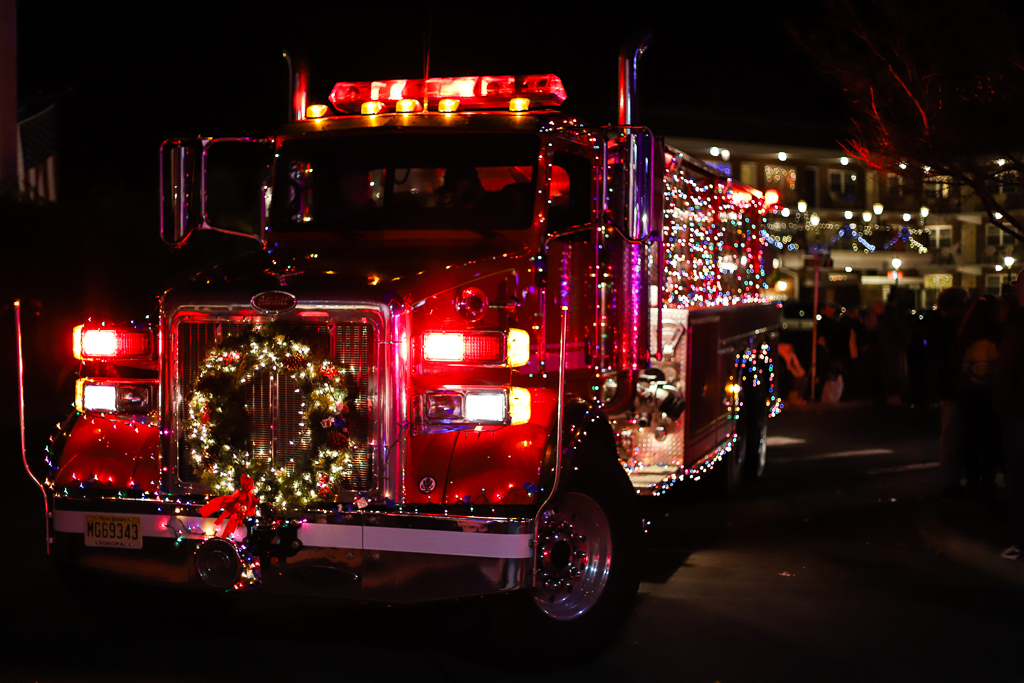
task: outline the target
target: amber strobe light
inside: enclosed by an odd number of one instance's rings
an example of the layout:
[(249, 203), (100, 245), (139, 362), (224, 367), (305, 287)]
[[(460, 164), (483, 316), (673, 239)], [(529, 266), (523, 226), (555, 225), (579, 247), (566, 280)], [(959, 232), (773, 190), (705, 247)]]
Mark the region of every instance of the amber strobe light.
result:
[(385, 108), (385, 103), (378, 101), (369, 101), (367, 102), (363, 102), (360, 109), (362, 115), (376, 115), (381, 113)]
[(311, 119), (322, 118), (328, 113), (328, 106), (323, 104), (312, 104), (306, 107), (306, 116)]
[(509, 367), (521, 367), (529, 363), (530, 357), (530, 347), (529, 334), (524, 330), (510, 327), (508, 335), (507, 347), (508, 351), (507, 356), (507, 363)]
[(531, 395), (529, 389), (518, 387), (511, 387), (509, 396), (510, 402), (509, 408), (510, 422), (513, 425), (524, 424), (530, 421), (531, 415)]
[(420, 104), (418, 100), (409, 98), (398, 100), (396, 107), (396, 111), (399, 113), (414, 113), (420, 109)]
[(451, 113), (457, 111), (459, 104), (459, 100), (452, 98), (444, 98), (438, 104), (438, 111), (444, 113)]

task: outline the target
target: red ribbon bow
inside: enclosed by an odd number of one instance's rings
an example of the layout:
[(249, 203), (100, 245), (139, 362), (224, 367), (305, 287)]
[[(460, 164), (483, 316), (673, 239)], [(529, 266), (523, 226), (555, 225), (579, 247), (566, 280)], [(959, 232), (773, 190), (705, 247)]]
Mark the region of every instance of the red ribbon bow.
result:
[(218, 535), (222, 537), (229, 537), (235, 530), (255, 509), (258, 499), (253, 492), (254, 484), (252, 478), (243, 473), (240, 478), (240, 489), (229, 495), (214, 498), (199, 509), (200, 514), (205, 517), (219, 510), (223, 511), (216, 521), (216, 526), (225, 525)]

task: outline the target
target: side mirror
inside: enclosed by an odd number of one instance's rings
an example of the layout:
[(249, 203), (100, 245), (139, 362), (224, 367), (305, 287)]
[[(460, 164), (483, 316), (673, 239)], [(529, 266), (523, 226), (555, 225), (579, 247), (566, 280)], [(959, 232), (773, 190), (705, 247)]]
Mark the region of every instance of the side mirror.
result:
[(202, 225), (201, 202), (200, 194), (201, 160), (206, 141), (199, 139), (166, 140), (160, 147), (160, 183), (161, 205), (160, 230), (161, 238), (166, 244), (177, 245), (185, 241), (192, 230)]
[(229, 233), (261, 239), (261, 230), (264, 225), (264, 190), (269, 178), (269, 172), (273, 157), (273, 142), (269, 140), (237, 139), (216, 139), (209, 142), (203, 151), (203, 181), (202, 185), (203, 227)]
[(161, 215), (160, 228), (162, 241), (172, 245), (183, 244), (193, 229), (211, 229), (261, 240), (261, 230), (264, 225), (264, 191), (273, 157), (273, 141), (245, 139), (194, 139), (168, 139), (161, 147), (160, 185), (161, 189)]
[(656, 209), (655, 194), (655, 138), (649, 130), (643, 127), (627, 126), (623, 127), (606, 127), (605, 132), (606, 155), (608, 167), (607, 177), (613, 191), (604, 193), (606, 197), (611, 197), (616, 204), (608, 207), (614, 221), (632, 241), (645, 241), (656, 231), (657, 221), (654, 215)]

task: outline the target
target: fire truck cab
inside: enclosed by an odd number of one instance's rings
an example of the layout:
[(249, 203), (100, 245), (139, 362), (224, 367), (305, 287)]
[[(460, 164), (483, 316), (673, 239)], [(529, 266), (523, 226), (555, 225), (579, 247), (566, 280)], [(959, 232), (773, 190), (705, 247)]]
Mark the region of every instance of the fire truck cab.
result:
[[(620, 126), (592, 127), (560, 111), (566, 92), (557, 76), (543, 75), (337, 83), (327, 105), (309, 105), (298, 91), (296, 118), (271, 139), (170, 140), (161, 148), (162, 238), (179, 245), (195, 230), (214, 229), (250, 235), (264, 249), (209, 270), (164, 293), (151, 324), (76, 327), (74, 352), (83, 361), (74, 411), (59, 431), (52, 478), (54, 553), (69, 563), (157, 583), (220, 590), (260, 590), (367, 600), (411, 602), (521, 590), (531, 592), (538, 618), (563, 628), (589, 627), (622, 615), (637, 588), (641, 526), (635, 495), (658, 495), (681, 480), (718, 477), (725, 490), (763, 470), (766, 417), (777, 408), (771, 377), (777, 309), (763, 298), (772, 259), (759, 233), (772, 202), (675, 150), (625, 116)], [(631, 102), (632, 71), (621, 86)]]

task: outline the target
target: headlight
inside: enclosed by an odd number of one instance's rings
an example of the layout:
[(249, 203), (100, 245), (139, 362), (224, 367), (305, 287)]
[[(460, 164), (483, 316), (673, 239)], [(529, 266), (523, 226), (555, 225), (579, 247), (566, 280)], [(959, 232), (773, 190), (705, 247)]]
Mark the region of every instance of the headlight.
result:
[(424, 425), (451, 426), (492, 426), (524, 424), (529, 421), (531, 414), (531, 397), (529, 389), (518, 387), (446, 387), (424, 393), (422, 398), (421, 421)]
[(147, 414), (155, 407), (156, 391), (157, 386), (156, 382), (92, 379), (79, 379), (76, 384), (76, 408), (81, 412), (97, 412), (127, 414)]

